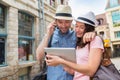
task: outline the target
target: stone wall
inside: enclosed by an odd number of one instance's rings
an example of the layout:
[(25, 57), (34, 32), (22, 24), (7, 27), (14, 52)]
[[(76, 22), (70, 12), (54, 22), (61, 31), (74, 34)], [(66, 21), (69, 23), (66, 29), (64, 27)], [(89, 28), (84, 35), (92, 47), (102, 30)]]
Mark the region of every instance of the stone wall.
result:
[[(36, 42), (40, 40), (36, 40), (37, 39), (39, 39), (40, 37), (39, 38), (39, 31), (36, 30), (39, 30), (39, 24), (38, 17), (39, 19), (38, 13), (38, 9), (37, 4), (38, 4), (36, 0), (8, 0), (1, 0), (1, 2), (0, 3), (6, 6), (7, 7), (6, 11), (7, 17), (6, 23), (7, 27), (7, 31), (6, 48), (6, 64), (8, 65), (1, 67), (0, 68), (0, 80), (18, 80), (19, 76), (23, 73), (24, 75), (26, 69), (29, 73), (28, 77), (29, 78), (25, 80), (31, 80), (34, 75), (38, 73), (39, 70), (40, 72), (40, 66), (37, 61), (19, 62), (18, 59), (18, 11), (21, 10), (26, 12), (34, 16), (35, 20), (35, 25), (34, 23), (35, 28), (34, 29), (35, 31), (34, 35), (38, 35), (37, 37), (34, 38), (36, 38), (35, 41), (35, 43), (39, 43), (38, 42)], [(36, 45), (34, 49), (34, 55), (35, 53)], [(34, 56), (35, 58), (35, 55)]]
[[(35, 60), (36, 61), (27, 61), (19, 62), (18, 59), (18, 11), (22, 11), (27, 13), (33, 16), (34, 18), (34, 32), (33, 36), (35, 37), (33, 51), (34, 57), (33, 55), (34, 59), (36, 55), (35, 52), (35, 51), (40, 42), (40, 41), (42, 38), (43, 37), (39, 35), (46, 33), (46, 28), (49, 23), (54, 20), (55, 8), (56, 7), (52, 7), (48, 4), (44, 2), (44, 10), (43, 8), (44, 15), (43, 17), (44, 23), (41, 23), (41, 13), (39, 14), (40, 10), (41, 12), (42, 7), (41, 6), (39, 10), (38, 4), (38, 0), (0, 0), (0, 4), (2, 4), (7, 7), (6, 12), (7, 17), (6, 24), (7, 31), (6, 46), (6, 65), (2, 67), (0, 67), (0, 80), (18, 80), (20, 75), (27, 73), (28, 71), (28, 78), (24, 79), (27, 80), (31, 80), (33, 76), (34, 76), (40, 71), (40, 67), (39, 63)], [(42, 34), (40, 31), (42, 30), (44, 30)], [(40, 25), (43, 24), (45, 25)]]

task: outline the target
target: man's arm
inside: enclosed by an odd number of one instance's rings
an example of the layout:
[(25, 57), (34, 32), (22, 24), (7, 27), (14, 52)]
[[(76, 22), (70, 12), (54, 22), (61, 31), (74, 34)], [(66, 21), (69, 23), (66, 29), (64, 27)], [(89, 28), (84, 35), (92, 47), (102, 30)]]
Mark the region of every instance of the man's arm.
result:
[(50, 36), (46, 34), (43, 39), (39, 45), (36, 50), (36, 57), (39, 62), (44, 56), (44, 48), (48, 46), (48, 42), (50, 38)]
[(55, 24), (56, 26), (55, 21), (51, 22), (47, 27), (47, 32), (43, 39), (36, 50), (36, 57), (39, 62), (44, 56), (44, 48), (47, 47), (48, 47), (48, 43), (50, 38), (54, 31), (55, 26)]

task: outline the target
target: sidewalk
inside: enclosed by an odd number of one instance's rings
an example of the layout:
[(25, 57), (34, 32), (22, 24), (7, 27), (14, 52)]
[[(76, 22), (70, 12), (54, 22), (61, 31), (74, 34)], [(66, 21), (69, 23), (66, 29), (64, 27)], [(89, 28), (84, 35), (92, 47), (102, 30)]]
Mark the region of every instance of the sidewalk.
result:
[(120, 73), (120, 58), (113, 58), (111, 59), (113, 63), (114, 63), (116, 67), (119, 71)]

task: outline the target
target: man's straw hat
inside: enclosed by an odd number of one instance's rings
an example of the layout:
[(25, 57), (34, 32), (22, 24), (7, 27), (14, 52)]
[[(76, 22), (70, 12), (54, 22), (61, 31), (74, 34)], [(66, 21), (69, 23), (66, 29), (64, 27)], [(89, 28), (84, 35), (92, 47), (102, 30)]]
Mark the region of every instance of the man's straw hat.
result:
[(55, 16), (55, 19), (60, 19), (69, 20), (73, 20), (72, 13), (70, 6), (66, 5), (59, 5), (57, 8)]

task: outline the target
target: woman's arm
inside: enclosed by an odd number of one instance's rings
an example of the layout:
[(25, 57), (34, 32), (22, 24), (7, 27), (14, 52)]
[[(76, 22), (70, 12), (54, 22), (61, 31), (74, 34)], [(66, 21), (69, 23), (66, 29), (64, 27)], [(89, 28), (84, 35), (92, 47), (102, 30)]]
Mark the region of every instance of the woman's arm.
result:
[(65, 71), (72, 75), (74, 75), (74, 70), (71, 68), (65, 65), (63, 66)]

